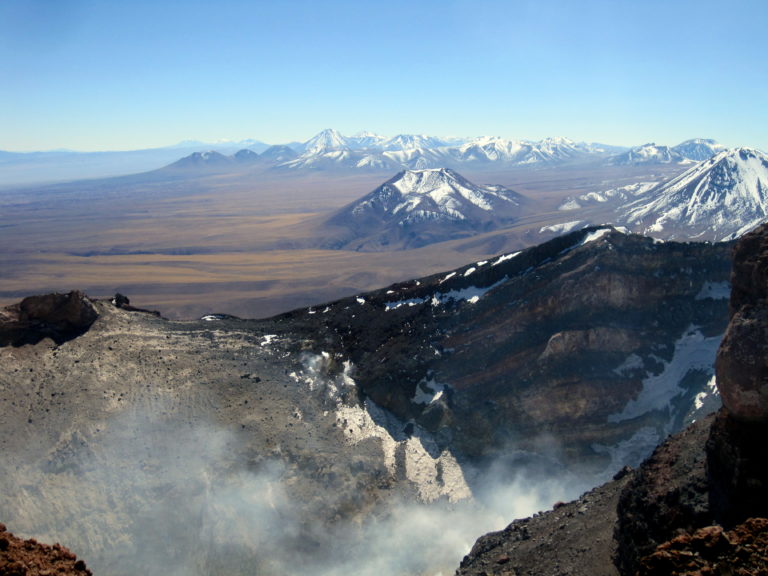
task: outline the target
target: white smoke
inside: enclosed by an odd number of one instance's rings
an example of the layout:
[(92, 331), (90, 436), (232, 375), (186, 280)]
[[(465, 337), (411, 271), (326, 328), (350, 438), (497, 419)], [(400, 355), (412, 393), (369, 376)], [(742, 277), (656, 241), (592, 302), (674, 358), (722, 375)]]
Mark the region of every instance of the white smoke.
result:
[[(365, 509), (334, 516), (329, 512), (360, 504), (350, 490), (330, 483), (317, 492), (298, 490), (302, 480), (300, 464), (275, 454), (253, 454), (243, 447), (243, 439), (221, 425), (183, 418), (183, 412), (162, 404), (125, 410), (100, 432), (92, 430), (61, 442), (43, 464), (15, 461), (8, 455), (0, 456), (1, 489), (15, 498), (0, 498), (2, 519), (14, 531), (48, 541), (61, 541), (85, 559), (95, 574), (120, 576), (139, 573), (177, 576), (257, 574), (278, 575), (311, 573), (321, 576), (375, 576), (452, 574), (479, 535), (505, 527), (511, 520), (551, 507), (554, 502), (577, 496), (581, 488), (570, 478), (535, 475), (531, 469), (498, 462), (482, 469), (462, 469), (474, 497), (463, 501), (451, 501), (450, 491), (436, 492), (438, 497), (428, 504), (419, 500), (420, 488), (412, 483), (423, 476), (405, 474), (391, 490), (379, 490), (378, 500)], [(338, 407), (343, 405), (344, 390), (353, 387), (349, 363), (333, 378), (329, 377), (330, 356), (306, 357), (304, 373), (294, 376)], [(449, 460), (416, 435), (412, 438), (389, 437), (394, 446), (416, 439), (428, 448), (418, 455), (426, 466)], [(374, 422), (381, 430), (377, 439), (384, 442), (387, 429)], [(356, 445), (351, 441), (344, 450), (354, 453)], [(42, 479), (32, 486), (26, 478)]]

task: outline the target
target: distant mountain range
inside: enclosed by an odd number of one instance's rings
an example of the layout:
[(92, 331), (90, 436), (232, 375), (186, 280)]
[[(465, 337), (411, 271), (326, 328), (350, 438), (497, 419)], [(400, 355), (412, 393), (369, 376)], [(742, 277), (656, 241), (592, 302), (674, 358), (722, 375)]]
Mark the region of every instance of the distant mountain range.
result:
[[(580, 217), (541, 226), (541, 232), (559, 234), (590, 224), (599, 225), (608, 223), (664, 239), (720, 241), (736, 238), (768, 219), (768, 156), (758, 150), (747, 148), (716, 151), (723, 147), (711, 141), (691, 140), (671, 148), (649, 144), (609, 158), (612, 164), (689, 164), (688, 169), (666, 181), (642, 181), (609, 190), (588, 192), (563, 204), (560, 208)], [(325, 247), (364, 250), (406, 249), (512, 227), (524, 210), (537, 211), (536, 201), (499, 186), (480, 186), (469, 181), (452, 168), (406, 168), (370, 193), (335, 213), (326, 223), (343, 232), (332, 234)], [(419, 157), (418, 166), (429, 165), (457, 152), (464, 157), (468, 167), (491, 163), (547, 165), (604, 153), (593, 147), (577, 145), (566, 139), (551, 139), (532, 145), (522, 145), (496, 139), (477, 140), (455, 148), (383, 150), (374, 155), (349, 147), (337, 148), (346, 141), (337, 133), (329, 131), (312, 140), (306, 152), (293, 158), (288, 148), (282, 147), (270, 158), (267, 151), (262, 155), (246, 150), (229, 157), (214, 152), (196, 153), (177, 161), (170, 167), (213, 171), (247, 165), (270, 165), (284, 169), (359, 162), (361, 158), (370, 158), (370, 167), (386, 168), (397, 153), (401, 159)], [(715, 154), (700, 163), (691, 159), (711, 152)], [(410, 139), (415, 147), (425, 139)]]
[(683, 164), (704, 161), (725, 148), (714, 140), (706, 139), (692, 139), (672, 147), (651, 143), (635, 147), (610, 159), (610, 164), (621, 165), (667, 164), (674, 163)]
[[(128, 174), (158, 169), (163, 166), (209, 170), (233, 169), (258, 160), (261, 166), (283, 170), (396, 172), (405, 169), (450, 168), (459, 170), (469, 167), (474, 170), (525, 167), (537, 168), (591, 164), (596, 165), (627, 165), (684, 164), (703, 160), (722, 150), (723, 146), (710, 139), (692, 139), (674, 146), (647, 144), (631, 148), (574, 141), (564, 137), (547, 138), (538, 141), (509, 139), (487, 136), (471, 138), (456, 137), (448, 138), (419, 134), (399, 134), (389, 138), (368, 131), (346, 136), (333, 129), (326, 129), (306, 141), (271, 146), (259, 140), (221, 141), (214, 143), (190, 140), (168, 147), (130, 151), (96, 152), (55, 151), (22, 153), (0, 151), (0, 185), (33, 182), (70, 180)], [(230, 163), (212, 153), (233, 157)], [(244, 155), (241, 150), (248, 150), (259, 156)], [(179, 153), (185, 151), (189, 154), (181, 159)]]
[[(650, 144), (635, 147), (628, 150), (607, 145), (578, 142), (562, 137), (544, 139), (539, 141), (513, 140), (496, 137), (483, 137), (467, 139), (445, 139), (432, 136), (402, 134), (389, 138), (366, 132), (348, 138), (334, 129), (326, 129), (304, 143), (278, 147), (287, 153), (279, 157), (266, 156), (271, 148), (260, 157), (282, 170), (349, 170), (390, 171), (444, 168), (460, 169), (468, 167), (475, 169), (494, 167), (539, 167), (564, 166), (589, 163), (615, 165), (688, 164), (703, 160), (724, 149), (722, 145), (707, 139), (691, 139), (673, 147)], [(211, 166), (222, 166), (220, 159), (211, 156)], [(179, 162), (175, 166), (192, 164), (200, 168), (199, 162)]]
[[(692, 165), (689, 169), (666, 182), (641, 182), (603, 192), (590, 192), (565, 204), (560, 210), (573, 211), (580, 216), (541, 227), (540, 233), (560, 234), (588, 225), (612, 224), (662, 239), (720, 241), (736, 238), (768, 219), (768, 156), (754, 149), (740, 148), (719, 152), (709, 159)], [(344, 231), (326, 243), (326, 247), (361, 250), (407, 249), (511, 227), (523, 217), (538, 210), (535, 201), (501, 186), (478, 186), (451, 169), (404, 170), (367, 195), (340, 210), (327, 220), (328, 225)]]

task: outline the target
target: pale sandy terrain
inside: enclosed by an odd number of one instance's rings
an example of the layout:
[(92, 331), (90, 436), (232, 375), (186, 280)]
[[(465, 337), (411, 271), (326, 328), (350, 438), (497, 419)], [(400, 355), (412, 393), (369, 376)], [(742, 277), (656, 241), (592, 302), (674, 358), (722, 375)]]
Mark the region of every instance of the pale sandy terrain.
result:
[(34, 293), (80, 289), (97, 298), (123, 292), (138, 306), (155, 309), (172, 318), (193, 318), (212, 311), (247, 317), (264, 317), (458, 266), (506, 251), (536, 244), (548, 238), (538, 232), (542, 226), (576, 218), (557, 209), (566, 197), (606, 187), (606, 182), (624, 184), (648, 177), (648, 169), (604, 168), (521, 170), (464, 174), (476, 183), (503, 184), (530, 198), (535, 209), (520, 220), (514, 229), (464, 240), (442, 243), (411, 251), (368, 253), (317, 249), (320, 238), (331, 233), (322, 223), (327, 215), (373, 190), (393, 174), (369, 173), (352, 176), (328, 173), (296, 174), (253, 172), (175, 179), (144, 176), (92, 181), (33, 189), (14, 188), (0, 191), (0, 306)]

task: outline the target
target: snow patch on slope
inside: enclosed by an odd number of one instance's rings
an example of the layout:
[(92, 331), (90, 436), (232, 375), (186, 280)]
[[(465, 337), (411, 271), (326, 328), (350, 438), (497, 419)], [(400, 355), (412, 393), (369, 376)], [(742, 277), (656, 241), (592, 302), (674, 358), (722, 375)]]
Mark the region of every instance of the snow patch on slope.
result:
[(730, 298), (731, 288), (730, 283), (725, 281), (723, 282), (714, 282), (707, 281), (703, 285), (700, 291), (695, 298), (697, 300), (712, 299), (717, 300)]
[[(369, 439), (376, 439), (380, 442), (385, 466), (393, 479), (404, 477), (414, 485), (421, 501), (430, 502), (443, 498), (456, 502), (472, 498), (472, 493), (465, 479), (460, 465), (449, 450), (440, 450), (430, 433), (416, 424), (412, 434), (405, 434), (403, 422), (368, 399), (361, 404), (345, 402), (345, 390), (354, 390), (356, 385), (352, 377), (353, 365), (348, 361), (343, 362), (342, 373), (331, 376), (333, 360), (328, 352), (323, 352), (319, 355), (306, 355), (303, 360), (303, 370), (294, 376), (295, 381), (305, 383), (312, 392), (319, 393), (324, 391), (328, 400), (334, 404), (333, 417), (343, 433), (345, 442), (353, 446)], [(443, 390), (438, 390), (431, 397), (432, 401), (438, 400)]]
[(637, 397), (629, 401), (621, 412), (608, 417), (608, 422), (615, 423), (635, 418), (652, 411), (667, 410), (672, 417), (675, 411), (672, 405), (673, 400), (686, 391), (679, 385), (690, 371), (699, 371), (710, 374), (714, 373), (714, 361), (722, 336), (706, 337), (694, 326), (690, 326), (676, 343), (672, 359), (665, 363), (661, 373), (647, 376), (643, 381), (643, 388)]
[(557, 234), (564, 234), (572, 231), (576, 229), (585, 222), (581, 220), (576, 220), (552, 225), (544, 226), (540, 228), (539, 233), (544, 233), (549, 232)]
[(580, 243), (582, 246), (598, 240), (602, 238), (608, 234), (612, 231), (610, 228), (603, 228), (594, 231), (586, 235)]
[[(385, 304), (385, 311), (395, 310), (403, 306), (415, 306), (428, 303), (435, 307), (446, 304), (451, 301), (467, 301), (468, 303), (475, 304), (487, 293), (508, 280), (506, 276), (504, 278), (486, 287), (471, 286), (446, 292), (436, 292), (430, 296), (387, 302)], [(468, 269), (474, 271), (474, 268)]]

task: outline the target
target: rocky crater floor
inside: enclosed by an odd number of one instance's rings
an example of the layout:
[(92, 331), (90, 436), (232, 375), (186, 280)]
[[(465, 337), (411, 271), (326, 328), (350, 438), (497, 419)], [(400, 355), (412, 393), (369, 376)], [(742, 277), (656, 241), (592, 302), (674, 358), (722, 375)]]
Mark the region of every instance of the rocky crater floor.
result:
[[(478, 535), (582, 493), (628, 464), (638, 465), (662, 438), (719, 407), (712, 364), (728, 319), (730, 245), (661, 243), (602, 227), (582, 230), (531, 249), (266, 320), (244, 320), (213, 314), (192, 322), (174, 322), (130, 306), (125, 296), (98, 302), (76, 293), (26, 301), (0, 314), (0, 514), (15, 533), (49, 542), (64, 542), (100, 574), (166, 573), (173, 574), (416, 574), (452, 571)], [(607, 517), (629, 476), (533, 520), (510, 534), (523, 544), (557, 548), (558, 540), (544, 536), (550, 517), (574, 543), (593, 517)], [(525, 569), (515, 549), (500, 542), (489, 546), (483, 569)], [(600, 536), (599, 559), (613, 554), (612, 525), (591, 533)], [(590, 558), (592, 547), (558, 556), (561, 570), (568, 558)], [(477, 548), (461, 568), (473, 570)]]

